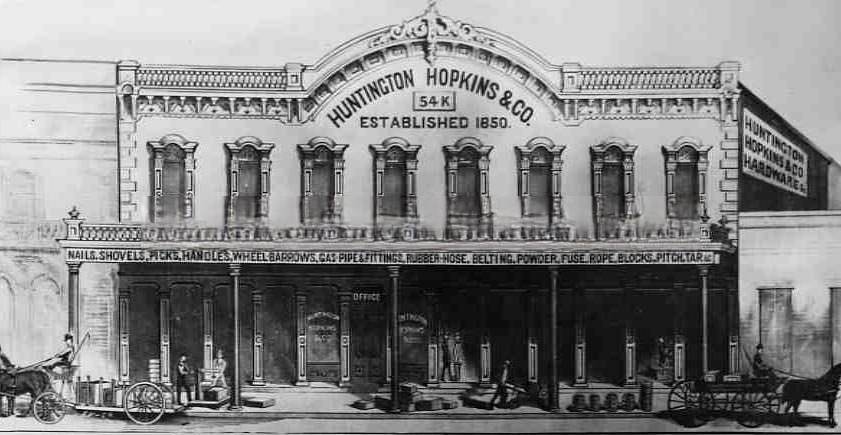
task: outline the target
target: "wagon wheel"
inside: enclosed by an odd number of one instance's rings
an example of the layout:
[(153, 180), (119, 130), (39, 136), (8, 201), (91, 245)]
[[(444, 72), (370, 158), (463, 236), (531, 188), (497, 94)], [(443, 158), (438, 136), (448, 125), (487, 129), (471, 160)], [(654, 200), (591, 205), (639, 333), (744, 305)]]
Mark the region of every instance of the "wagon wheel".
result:
[(138, 424), (145, 425), (150, 425), (155, 423), (164, 415), (165, 409), (165, 400), (163, 392), (159, 386), (149, 382), (142, 382), (133, 385), (129, 388), (125, 396), (123, 407), (126, 414), (131, 420)]
[(45, 424), (55, 424), (62, 420), (66, 414), (66, 411), (64, 399), (57, 393), (53, 391), (48, 391), (40, 394), (36, 397), (32, 404), (33, 417), (39, 422)]
[(754, 391), (742, 393), (740, 400), (736, 403), (737, 411), (737, 420), (739, 424), (749, 428), (755, 428), (760, 426), (773, 416), (779, 414), (780, 404), (779, 396), (774, 392)]
[(691, 381), (681, 381), (674, 385), (669, 393), (667, 409), (674, 419), (686, 427), (700, 427), (706, 423), (705, 419), (700, 417), (707, 413), (702, 407), (701, 393), (694, 391), (694, 383)]

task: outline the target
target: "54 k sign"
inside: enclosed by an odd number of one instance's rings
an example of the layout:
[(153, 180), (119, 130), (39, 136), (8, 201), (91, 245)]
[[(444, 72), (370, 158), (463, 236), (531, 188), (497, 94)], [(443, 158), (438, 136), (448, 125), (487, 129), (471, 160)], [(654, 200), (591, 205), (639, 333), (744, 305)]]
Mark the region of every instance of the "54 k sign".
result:
[(454, 91), (417, 91), (413, 93), (413, 111), (456, 111), (455, 93)]

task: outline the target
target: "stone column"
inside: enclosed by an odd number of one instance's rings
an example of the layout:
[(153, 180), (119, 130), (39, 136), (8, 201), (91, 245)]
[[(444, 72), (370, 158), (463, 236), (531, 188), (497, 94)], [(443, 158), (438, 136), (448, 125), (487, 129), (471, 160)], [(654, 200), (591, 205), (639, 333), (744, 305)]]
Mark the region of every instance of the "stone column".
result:
[(129, 355), (130, 333), (130, 288), (121, 286), (118, 295), (118, 320), (119, 354), (118, 358), (119, 370), (119, 383), (122, 385), (130, 385), (129, 367), (130, 361)]
[(539, 345), (538, 332), (541, 330), (537, 324), (539, 318), (538, 311), (538, 295), (536, 289), (531, 289), (528, 293), (528, 307), (526, 315), (527, 327), (527, 380), (530, 384), (537, 383), (539, 378)]
[(159, 316), (160, 324), (159, 328), (160, 336), (160, 352), (161, 374), (161, 382), (168, 386), (172, 386), (170, 371), (170, 339), (171, 313), (171, 293), (169, 287), (165, 287), (160, 290), (158, 294), (159, 298)]
[(486, 286), (481, 286), (479, 290), (479, 304), (478, 308), (481, 328), (480, 357), (480, 386), (487, 387), (492, 386), (493, 377), (492, 376), (492, 352), (487, 317), (487, 298), (488, 290)]
[(306, 330), (307, 326), (306, 321), (307, 294), (304, 292), (296, 292), (296, 318), (297, 340), (297, 368), (298, 372), (296, 385), (301, 386), (305, 386), (309, 385), (307, 377), (307, 345)]
[(551, 367), (549, 393), (549, 407), (551, 411), (556, 412), (560, 410), (559, 401), (559, 357), (558, 334), (558, 319), (559, 275), (559, 268), (554, 266), (549, 269), (550, 275), (550, 338), (550, 355)]
[(634, 282), (630, 279), (626, 279), (623, 285), (623, 299), (625, 307), (624, 347), (624, 385), (629, 386), (636, 385), (637, 381), (636, 376), (636, 332), (634, 322), (634, 311), (635, 307), (633, 294), (634, 290)]
[(675, 312), (674, 317), (674, 339), (673, 358), (674, 382), (685, 380), (686, 376), (685, 368), (686, 356), (685, 330), (686, 302), (687, 294), (684, 283), (679, 281), (675, 280), (673, 284), (673, 292), (672, 299)]
[(398, 394), (399, 372), (399, 326), (398, 322), (400, 273), (400, 266), (387, 266), (391, 283), (391, 296), (390, 329), (391, 335), (390, 339), (391, 345), (390, 371), (391, 375), (390, 385), (391, 403), (390, 412), (399, 412)]
[(253, 374), (252, 385), (265, 385), (263, 358), (264, 352), (262, 314), (263, 301), (264, 297), (262, 288), (256, 285), (252, 290), (252, 301), (253, 341)]
[(231, 396), (229, 410), (242, 410), (241, 397), (240, 368), (240, 333), (239, 310), (239, 280), (241, 269), (241, 264), (229, 264), (229, 272), (231, 280), (231, 290), (233, 294), (233, 301), (232, 306), (233, 316), (233, 331), (234, 337), (233, 344), (234, 348), (232, 385), (230, 394)]
[(68, 330), (74, 337), (77, 343), (82, 339), (79, 337), (81, 314), (81, 297), (79, 285), (79, 272), (81, 263), (77, 262), (67, 262), (68, 270)]
[(728, 359), (727, 369), (729, 374), (735, 374), (739, 373), (740, 367), (740, 351), (739, 328), (738, 291), (738, 281), (735, 276), (729, 276), (726, 281), (726, 285), (724, 290), (727, 309)]
[(699, 266), (698, 270), (700, 279), (701, 299), (702, 311), (701, 315), (702, 319), (702, 373), (706, 373), (709, 369), (708, 348), (708, 285), (709, 266)]
[(350, 372), (351, 368), (350, 359), (350, 311), (351, 293), (343, 292), (338, 294), (339, 298), (340, 318), (340, 387), (349, 386), (351, 379)]
[(438, 317), (439, 309), (438, 294), (434, 292), (426, 292), (427, 304), (427, 312), (428, 326), (427, 330), (428, 344), (428, 367), (427, 386), (439, 386), (439, 375), (441, 372), (441, 368), (439, 365), (439, 342), (438, 331), (440, 330)]
[(213, 322), (214, 318), (214, 294), (213, 287), (209, 285), (202, 288), (202, 312), (203, 346), (203, 360), (204, 374), (203, 385), (210, 385), (213, 375), (212, 371), (214, 357), (213, 353), (214, 349), (214, 343), (213, 338), (214, 326)]
[(587, 352), (586, 337), (586, 309), (584, 289), (577, 284), (573, 291), (574, 309), (575, 309), (574, 326), (575, 353), (574, 358), (575, 365), (574, 372), (574, 386), (579, 387), (586, 387), (588, 383), (586, 367), (586, 356)]

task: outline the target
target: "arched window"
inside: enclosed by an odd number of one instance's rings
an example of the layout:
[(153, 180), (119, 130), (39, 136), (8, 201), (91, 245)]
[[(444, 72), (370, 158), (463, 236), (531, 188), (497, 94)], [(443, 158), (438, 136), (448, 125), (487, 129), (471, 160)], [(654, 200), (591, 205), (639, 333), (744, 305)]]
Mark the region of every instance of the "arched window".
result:
[(706, 174), (708, 167), (708, 153), (711, 147), (703, 145), (695, 138), (681, 137), (672, 144), (663, 147), (666, 169), (667, 216), (671, 219), (686, 220), (696, 220), (706, 213)]
[(417, 166), (417, 153), (420, 148), (420, 145), (411, 145), (404, 138), (388, 138), (380, 144), (369, 145), (375, 160), (374, 184), (375, 188), (375, 219), (378, 223), (393, 218), (404, 220), (413, 221), (417, 219), (417, 213), (415, 177)]
[(344, 161), (343, 154), (348, 144), (336, 144), (332, 139), (321, 137), (315, 137), (306, 144), (298, 144), (302, 167), (302, 194), (301, 215), (303, 224), (328, 223), (338, 223), (342, 221), (343, 201), (343, 183)]
[(445, 146), (444, 150), (447, 161), (448, 217), (448, 225), (475, 227), (478, 225), (481, 233), (489, 233), (491, 214), (489, 186), (489, 153), (494, 147), (482, 144), (477, 138), (467, 137), (459, 140), (453, 145)]
[(229, 190), (227, 215), (229, 222), (263, 220), (268, 216), (268, 207), (270, 176), (270, 160), (269, 155), (275, 144), (264, 143), (259, 139), (251, 137), (242, 137), (235, 142), (225, 144), (229, 154)]
[(561, 202), (561, 181), (560, 177), (562, 165), (561, 154), (566, 147), (562, 145), (555, 145), (550, 139), (543, 137), (536, 137), (524, 145), (516, 147), (518, 154), (518, 163), (520, 174), (519, 184), (521, 201), (521, 212), (523, 218), (534, 218), (547, 219), (549, 223), (555, 222), (563, 217)]
[(633, 217), (635, 196), (634, 191), (634, 165), (633, 156), (637, 147), (617, 138), (611, 138), (598, 145), (591, 147), (591, 155), (593, 170), (594, 219), (596, 232), (600, 237), (615, 234), (625, 221)]
[(148, 143), (152, 156), (152, 186), (151, 217), (153, 221), (170, 221), (193, 217), (194, 178), (195, 164), (194, 154), (197, 143), (187, 141), (181, 135), (166, 135), (159, 141)]

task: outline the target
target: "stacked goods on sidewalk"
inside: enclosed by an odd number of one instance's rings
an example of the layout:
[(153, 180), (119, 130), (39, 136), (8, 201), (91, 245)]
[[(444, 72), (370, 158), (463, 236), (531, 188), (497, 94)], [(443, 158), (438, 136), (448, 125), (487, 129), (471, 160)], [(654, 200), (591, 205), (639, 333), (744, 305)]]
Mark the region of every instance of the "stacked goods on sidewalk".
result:
[(409, 382), (399, 384), (398, 399), (398, 404), (402, 412), (411, 412), (416, 410), (416, 403), (422, 399), (422, 395), (418, 390), (418, 385), (414, 383), (407, 383)]
[(275, 405), (276, 403), (275, 398), (243, 398), (243, 405), (247, 407), (262, 408), (267, 408)]
[(600, 394), (593, 393), (588, 396), (583, 393), (577, 393), (573, 395), (572, 400), (567, 410), (571, 412), (598, 412), (605, 411), (609, 412), (626, 411), (633, 411), (638, 408), (649, 412), (652, 408), (653, 396), (653, 392), (649, 384), (647, 387), (641, 388), (641, 404), (637, 403), (635, 394), (630, 392), (626, 392), (621, 395), (621, 400), (618, 392), (609, 392), (605, 395), (603, 403)]
[(161, 363), (160, 359), (150, 359), (148, 365), (149, 382), (155, 383), (157, 384), (161, 382)]

